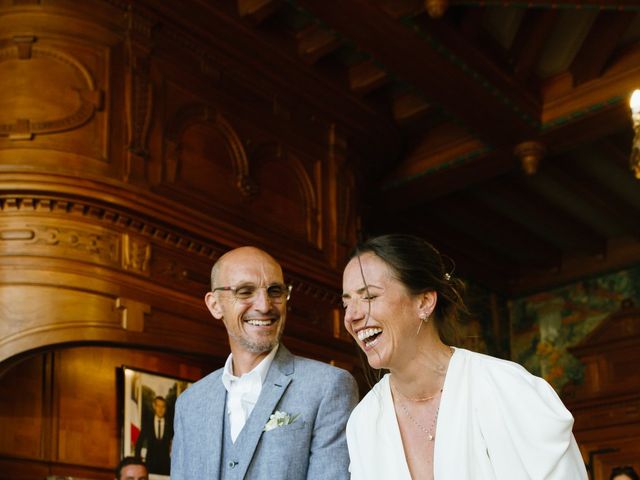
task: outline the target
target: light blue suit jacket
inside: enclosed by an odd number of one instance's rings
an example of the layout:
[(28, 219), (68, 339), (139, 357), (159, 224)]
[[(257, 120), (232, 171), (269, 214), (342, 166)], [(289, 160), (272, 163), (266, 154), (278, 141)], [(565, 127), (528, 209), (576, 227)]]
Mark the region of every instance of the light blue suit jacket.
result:
[[(351, 411), (358, 401), (357, 386), (352, 376), (344, 370), (316, 361), (293, 355), (281, 344), (266, 377), (256, 405), (236, 442), (239, 453), (233, 472), (233, 478), (281, 480), (288, 479), (348, 479), (349, 459), (345, 436), (345, 427)], [(221, 461), (226, 392), (221, 380), (222, 368), (195, 383), (179, 397), (176, 406), (171, 462), (171, 480), (211, 480), (221, 478)], [(298, 416), (294, 423), (264, 432), (264, 427), (275, 410)]]

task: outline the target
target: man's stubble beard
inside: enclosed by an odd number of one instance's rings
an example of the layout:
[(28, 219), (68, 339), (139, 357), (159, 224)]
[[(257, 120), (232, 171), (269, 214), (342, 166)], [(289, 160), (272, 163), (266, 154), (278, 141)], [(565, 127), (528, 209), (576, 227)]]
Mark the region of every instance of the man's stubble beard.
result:
[(284, 328), (284, 319), (280, 318), (277, 322), (281, 322), (275, 338), (272, 340), (255, 341), (244, 336), (241, 336), (230, 334), (230, 337), (238, 344), (247, 351), (253, 353), (257, 354), (269, 352), (279, 344), (283, 334)]

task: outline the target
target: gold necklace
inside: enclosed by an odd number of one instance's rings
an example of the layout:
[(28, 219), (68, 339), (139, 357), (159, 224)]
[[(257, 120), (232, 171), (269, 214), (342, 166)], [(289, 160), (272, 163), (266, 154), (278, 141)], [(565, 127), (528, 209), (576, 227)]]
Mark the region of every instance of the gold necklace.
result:
[[(439, 412), (439, 403), (438, 405), (433, 419), (429, 429), (428, 429), (414, 418), (403, 403), (397, 401), (397, 403), (410, 420), (415, 425), (426, 435), (429, 441), (433, 441), (435, 437), (435, 428)], [(413, 399), (405, 395), (401, 392), (390, 382), (391, 388), (401, 396), (410, 401), (417, 402), (425, 402), (435, 398), (442, 393), (442, 388), (435, 394), (428, 397)]]
[(413, 398), (408, 396), (404, 394), (390, 381), (390, 384), (394, 391), (395, 391), (401, 396), (405, 399), (414, 402), (425, 402), (433, 399), (441, 393), (442, 393), (442, 387), (439, 391), (432, 395), (427, 397)]
[(434, 431), (436, 424), (439, 412), (439, 404), (435, 413), (434, 418), (431, 425), (429, 429), (427, 429), (419, 422), (412, 416), (403, 403), (399, 403), (400, 407), (412, 422), (424, 433), (425, 433), (429, 441), (433, 441), (435, 437), (435, 433)]

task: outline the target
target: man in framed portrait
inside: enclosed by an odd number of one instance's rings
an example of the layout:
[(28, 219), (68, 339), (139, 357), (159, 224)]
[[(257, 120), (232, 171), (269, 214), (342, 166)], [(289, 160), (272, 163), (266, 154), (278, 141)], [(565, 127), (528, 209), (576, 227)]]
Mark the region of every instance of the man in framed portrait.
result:
[(153, 415), (150, 415), (143, 419), (141, 431), (135, 446), (135, 455), (143, 458), (150, 473), (164, 475), (169, 475), (170, 471), (170, 458), (171, 444), (173, 436), (173, 427), (172, 422), (167, 417), (167, 402), (165, 398), (161, 396), (156, 396), (153, 401)]

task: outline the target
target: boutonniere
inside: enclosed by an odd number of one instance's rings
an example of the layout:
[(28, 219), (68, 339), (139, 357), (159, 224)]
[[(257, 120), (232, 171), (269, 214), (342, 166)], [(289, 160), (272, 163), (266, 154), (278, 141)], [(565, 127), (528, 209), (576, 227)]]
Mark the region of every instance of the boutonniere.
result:
[(279, 427), (288, 425), (294, 423), (299, 416), (299, 414), (295, 415), (292, 415), (285, 412), (278, 411), (276, 410), (270, 417), (269, 421), (265, 424), (264, 429), (265, 432), (272, 430)]

